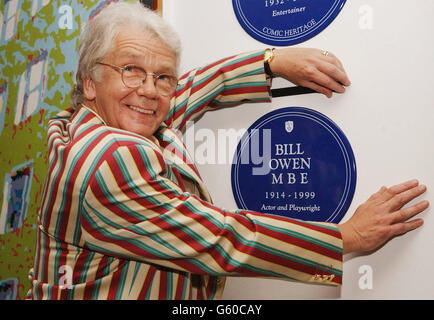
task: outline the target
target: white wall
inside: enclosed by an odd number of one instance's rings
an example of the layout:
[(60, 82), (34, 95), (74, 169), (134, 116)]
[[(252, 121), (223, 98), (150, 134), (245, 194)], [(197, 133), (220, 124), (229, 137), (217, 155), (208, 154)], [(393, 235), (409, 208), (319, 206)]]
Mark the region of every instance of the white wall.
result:
[[(355, 153), (358, 171), (356, 192), (351, 206), (343, 221), (347, 220), (359, 205), (383, 185), (389, 186), (415, 177), (432, 189), (423, 197), (433, 204), (434, 170), (432, 166), (434, 157), (434, 93), (432, 75), (434, 68), (434, 45), (432, 33), (434, 29), (434, 0), (403, 1), (349, 0), (339, 15), (321, 34), (297, 46), (325, 49), (335, 53), (342, 61), (353, 84), (345, 94), (335, 96), (330, 100), (319, 94), (277, 98), (270, 104), (252, 104), (206, 114), (195, 126), (196, 131), (202, 128), (210, 128), (216, 132), (220, 128), (233, 129), (247, 128), (261, 116), (275, 109), (288, 106), (301, 106), (318, 110), (332, 119), (346, 133)], [(317, 299), (330, 298), (353, 299), (434, 299), (434, 277), (431, 277), (434, 264), (434, 220), (430, 209), (423, 215), (426, 224), (417, 231), (395, 239), (373, 254), (364, 256), (345, 256), (343, 288), (326, 287), (276, 280), (249, 278), (228, 278), (224, 299)], [(163, 16), (176, 27), (183, 41), (182, 71), (237, 53), (268, 47), (249, 36), (239, 24), (233, 11), (231, 0), (164, 0), (163, 5)], [(227, 208), (236, 208), (231, 188), (231, 162), (222, 165), (205, 164), (198, 167), (217, 205)], [(362, 290), (359, 286), (359, 268), (365, 265), (371, 266), (373, 273), (373, 288)], [(365, 8), (372, 8), (373, 29), (361, 29), (360, 24), (366, 16)], [(281, 81), (274, 84), (280, 86), (285, 83)]]

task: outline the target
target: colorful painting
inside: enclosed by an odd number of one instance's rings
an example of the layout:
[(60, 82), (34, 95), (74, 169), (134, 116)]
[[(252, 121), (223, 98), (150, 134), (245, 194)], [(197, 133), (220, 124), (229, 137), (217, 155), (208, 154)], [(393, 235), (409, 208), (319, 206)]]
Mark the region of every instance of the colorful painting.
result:
[(10, 173), (5, 175), (5, 184), (3, 188), (3, 201), (0, 213), (0, 234), (11, 232), (21, 227), (26, 216), (29, 199), (29, 190), (30, 192), (33, 173), (33, 168), (31, 167), (32, 161), (23, 165), (19, 169), (15, 169)]
[[(3, 188), (0, 193), (0, 299), (23, 299), (29, 288), (28, 272), (33, 264), (37, 218), (48, 160), (46, 156), (46, 132), (48, 121), (53, 115), (69, 106), (69, 96), (73, 88), (78, 57), (77, 52), (78, 39), (81, 30), (87, 22), (107, 5), (122, 0), (84, 0), (80, 1), (26, 0), (2, 0), (0, 4), (0, 165), (0, 184)], [(145, 1), (154, 9), (161, 10), (161, 1)]]

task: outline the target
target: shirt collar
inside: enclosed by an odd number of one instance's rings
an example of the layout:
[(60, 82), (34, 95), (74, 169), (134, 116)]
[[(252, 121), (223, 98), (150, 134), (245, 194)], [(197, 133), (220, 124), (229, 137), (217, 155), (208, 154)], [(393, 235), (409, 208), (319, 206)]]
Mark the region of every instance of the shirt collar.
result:
[(104, 120), (103, 120), (101, 116), (100, 116), (93, 110), (87, 106), (85, 104), (81, 103), (81, 106), (85, 109), (93, 114), (102, 124), (107, 125)]

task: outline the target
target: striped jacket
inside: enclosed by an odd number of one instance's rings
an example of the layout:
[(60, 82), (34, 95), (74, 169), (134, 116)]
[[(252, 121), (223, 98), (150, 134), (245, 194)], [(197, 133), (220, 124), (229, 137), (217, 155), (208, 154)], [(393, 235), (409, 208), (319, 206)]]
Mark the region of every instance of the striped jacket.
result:
[(263, 67), (263, 52), (254, 52), (228, 58), (190, 72), (181, 78), (167, 118), (151, 139), (105, 125), (101, 118), (84, 106), (62, 112), (50, 121), (48, 133), (49, 165), (39, 216), (34, 266), (28, 274), (32, 285), (26, 299), (217, 299), (221, 296), (226, 276), (273, 277), (292, 280), (340, 285), (342, 281), (342, 242), (340, 233), (334, 225), (323, 223), (310, 223), (248, 211), (222, 209), (212, 204), (209, 194), (181, 139), (175, 129), (183, 130), (187, 121), (196, 119), (207, 110), (249, 101), (270, 101), (269, 90)]

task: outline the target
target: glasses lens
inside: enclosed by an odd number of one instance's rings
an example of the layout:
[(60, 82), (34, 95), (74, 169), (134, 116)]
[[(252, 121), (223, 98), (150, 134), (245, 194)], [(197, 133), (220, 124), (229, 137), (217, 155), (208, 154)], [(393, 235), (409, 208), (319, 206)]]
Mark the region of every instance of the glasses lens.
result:
[[(126, 66), (122, 72), (122, 80), (126, 86), (132, 88), (136, 88), (142, 85), (145, 81), (148, 74), (142, 69), (138, 67), (132, 66)], [(173, 76), (167, 75), (161, 75), (155, 76), (154, 74), (154, 84), (158, 93), (158, 94), (166, 96), (173, 94), (176, 88), (177, 83), (177, 79)]]
[(156, 88), (159, 93), (159, 94), (167, 96), (167, 95), (171, 95), (175, 90), (177, 83), (177, 81), (175, 77), (168, 75), (158, 75), (160, 76), (156, 77), (155, 84)]
[(145, 71), (137, 67), (132, 66), (128, 66), (123, 69), (122, 77), (123, 81), (126, 86), (131, 88), (135, 88), (141, 85), (146, 78), (146, 74)]

